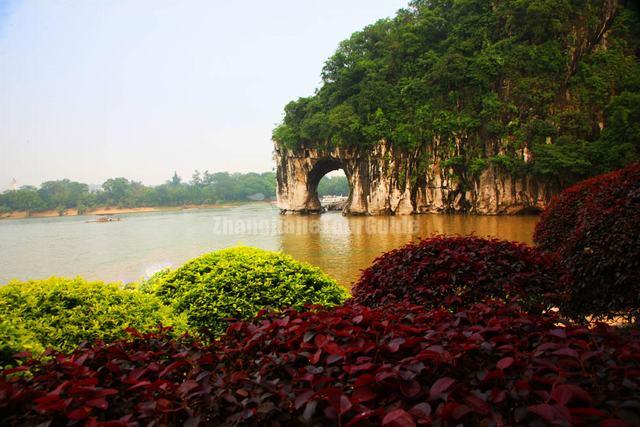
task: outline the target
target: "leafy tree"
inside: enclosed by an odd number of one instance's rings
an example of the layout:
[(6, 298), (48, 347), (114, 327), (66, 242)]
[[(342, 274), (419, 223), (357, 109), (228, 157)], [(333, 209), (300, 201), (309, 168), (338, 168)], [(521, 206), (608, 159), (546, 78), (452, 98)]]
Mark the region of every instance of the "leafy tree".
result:
[(203, 181), (200, 172), (197, 170), (195, 170), (192, 176), (192, 179), (191, 184), (195, 186), (199, 187), (203, 185)]
[(20, 211), (40, 211), (54, 208), (63, 214), (68, 208), (77, 208), (79, 212), (85, 213), (98, 206), (138, 207), (143, 206), (179, 206), (189, 204), (214, 204), (219, 202), (261, 200), (275, 197), (276, 180), (274, 172), (256, 173), (235, 173), (221, 172), (211, 173), (207, 171), (201, 174), (195, 170), (191, 183), (184, 183), (175, 173), (172, 179), (161, 185), (153, 187), (145, 186), (141, 183), (121, 177), (108, 179), (103, 183), (101, 191), (89, 192), (88, 185), (67, 180), (45, 182), (40, 189), (33, 187), (23, 187), (16, 191), (6, 191), (0, 195), (0, 212)]
[(47, 209), (55, 209), (62, 210), (75, 207), (79, 201), (86, 199), (89, 195), (89, 189), (87, 184), (71, 181), (66, 179), (55, 181), (50, 181), (43, 183), (38, 191), (39, 195), (46, 205)]
[(104, 191), (109, 198), (114, 201), (118, 201), (122, 199), (127, 196), (131, 189), (131, 184), (129, 180), (120, 176), (119, 178), (113, 178), (109, 179), (103, 183), (102, 187)]
[(26, 211), (30, 212), (34, 211), (38, 211), (46, 209), (46, 204), (42, 199), (36, 188), (28, 186), (30, 187), (22, 187), (15, 191), (10, 191), (6, 192), (0, 204), (5, 206), (11, 210), (16, 211)]
[(640, 158), (640, 93), (625, 92), (613, 99), (606, 109), (606, 126), (599, 141), (600, 152), (604, 151), (606, 156), (605, 161), (607, 165), (607, 169), (615, 169), (632, 162), (636, 159)]
[(172, 186), (173, 185), (176, 186), (181, 184), (182, 180), (177, 174), (175, 171), (170, 182)]
[(289, 149), (304, 145), (368, 147), (382, 140), (390, 141), (401, 149), (414, 150), (431, 148), (441, 160), (457, 158), (459, 176), (473, 179), (481, 165), (495, 164), (565, 185), (590, 175), (621, 166), (640, 158), (638, 147), (638, 97), (640, 93), (640, 16), (638, 2), (552, 0), (414, 0), (392, 19), (379, 20), (341, 43), (322, 68), (322, 85), (314, 95), (287, 103), (283, 122), (273, 130), (273, 139)]
[(318, 185), (318, 196), (331, 195), (341, 195), (345, 196), (349, 195), (350, 189), (348, 181), (346, 176), (324, 176), (320, 181)]

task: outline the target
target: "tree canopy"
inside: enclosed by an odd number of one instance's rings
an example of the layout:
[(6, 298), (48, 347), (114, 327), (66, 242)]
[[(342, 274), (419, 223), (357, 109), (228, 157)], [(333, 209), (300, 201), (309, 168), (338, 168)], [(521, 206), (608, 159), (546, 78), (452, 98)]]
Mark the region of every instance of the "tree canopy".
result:
[(122, 177), (111, 178), (103, 183), (101, 189), (91, 192), (88, 185), (66, 179), (46, 182), (39, 187), (26, 186), (14, 191), (6, 191), (0, 195), (0, 211), (39, 211), (56, 209), (61, 211), (70, 208), (76, 208), (80, 211), (85, 211), (89, 208), (101, 206), (134, 207), (149, 206), (179, 206), (189, 204), (214, 204), (233, 201), (263, 200), (275, 197), (275, 176), (274, 172), (256, 173), (234, 173), (222, 172), (212, 173), (195, 171), (191, 182), (184, 182), (176, 172), (166, 183), (156, 186), (146, 186), (139, 182)]
[[(148, 206), (171, 206), (217, 204), (226, 202), (255, 201), (275, 198), (276, 185), (274, 172), (256, 173), (200, 172), (196, 170), (193, 174), (190, 182), (185, 182), (176, 172), (166, 183), (156, 186), (146, 186), (139, 182), (122, 177), (110, 178), (103, 183), (100, 190), (90, 191), (88, 185), (66, 179), (45, 182), (39, 188), (32, 186), (24, 186), (14, 191), (6, 191), (0, 195), (0, 212), (23, 211), (33, 212), (56, 209), (62, 211), (71, 208), (76, 208), (82, 213), (91, 208), (102, 206), (113, 206), (126, 208)], [(349, 195), (349, 186), (345, 176), (331, 176), (321, 180), (318, 190), (319, 195), (336, 194)]]
[(515, 173), (528, 173), (564, 184), (601, 172), (622, 166), (640, 157), (638, 118), (640, 114), (640, 16), (638, 4), (630, 1), (586, 0), (414, 0), (393, 18), (380, 20), (342, 42), (322, 68), (322, 85), (313, 96), (298, 99), (285, 105), (283, 122), (273, 131), (273, 140), (289, 148), (318, 144), (334, 146), (367, 147), (384, 139), (406, 150), (437, 144), (442, 159), (451, 159), (466, 170), (497, 163)]

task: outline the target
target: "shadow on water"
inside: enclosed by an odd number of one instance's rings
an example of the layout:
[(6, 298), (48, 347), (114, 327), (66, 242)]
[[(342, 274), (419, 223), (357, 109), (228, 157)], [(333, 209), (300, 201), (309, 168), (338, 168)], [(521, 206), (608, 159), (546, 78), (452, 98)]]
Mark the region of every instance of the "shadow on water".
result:
[(432, 214), (412, 216), (374, 217), (345, 217), (338, 213), (329, 213), (319, 216), (280, 216), (281, 228), (281, 249), (285, 252), (318, 266), (344, 284), (351, 284), (359, 275), (360, 270), (364, 269), (378, 256), (387, 251), (401, 246), (409, 242), (436, 234), (489, 236), (532, 244), (533, 231), (537, 220), (537, 216), (490, 216), (440, 215)]

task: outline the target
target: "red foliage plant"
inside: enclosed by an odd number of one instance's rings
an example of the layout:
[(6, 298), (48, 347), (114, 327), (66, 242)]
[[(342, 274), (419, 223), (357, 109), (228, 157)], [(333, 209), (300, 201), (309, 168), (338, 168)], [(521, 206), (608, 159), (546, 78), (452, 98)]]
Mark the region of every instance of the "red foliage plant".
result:
[(72, 356), (54, 354), (48, 362), (26, 361), (23, 367), (0, 374), (0, 420), (9, 425), (30, 425), (51, 420), (52, 425), (79, 423), (107, 426), (155, 425), (333, 425), (434, 426), (525, 425), (627, 426), (640, 424), (640, 336), (629, 331), (627, 337), (603, 324), (591, 329), (580, 326), (558, 326), (556, 317), (525, 314), (516, 307), (495, 303), (478, 304), (454, 312), (442, 309), (430, 310), (406, 304), (373, 309), (355, 304), (331, 310), (287, 311), (278, 315), (269, 313), (251, 322), (234, 322), (220, 340), (205, 348), (159, 335), (138, 336), (131, 340), (79, 348)]
[(568, 299), (563, 309), (566, 314), (578, 316), (593, 315), (600, 317), (619, 315), (636, 318), (640, 315), (640, 163), (635, 163), (621, 170), (587, 180), (567, 189), (552, 201), (537, 225), (534, 240), (541, 249), (553, 253), (557, 258), (563, 272), (562, 282), (568, 291)]
[(530, 309), (554, 305), (552, 295), (558, 294), (557, 279), (551, 258), (541, 254), (525, 244), (470, 236), (466, 237), (445, 237), (439, 236), (426, 239), (389, 252), (376, 259), (372, 266), (365, 270), (352, 290), (354, 302), (371, 307), (405, 301), (431, 308), (458, 303), (470, 304), (490, 298), (511, 302), (517, 300)]

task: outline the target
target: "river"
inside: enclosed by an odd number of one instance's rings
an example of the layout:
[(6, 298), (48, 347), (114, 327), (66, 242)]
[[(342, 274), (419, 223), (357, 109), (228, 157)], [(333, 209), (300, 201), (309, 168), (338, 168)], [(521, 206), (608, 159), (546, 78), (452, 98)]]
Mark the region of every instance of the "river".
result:
[(267, 203), (251, 203), (231, 207), (138, 213), (117, 215), (122, 221), (107, 223), (87, 223), (95, 217), (81, 216), (0, 221), (0, 285), (12, 279), (35, 279), (53, 276), (82, 276), (89, 279), (128, 282), (135, 281), (165, 267), (176, 267), (188, 260), (209, 251), (239, 245), (253, 246), (269, 250), (279, 250), (317, 266), (346, 286), (358, 278), (360, 270), (368, 266), (378, 255), (416, 239), (434, 234), (493, 236), (504, 239), (531, 243), (537, 216), (501, 216), (429, 215), (382, 217), (345, 217), (336, 211), (314, 216), (282, 216), (275, 207)]

